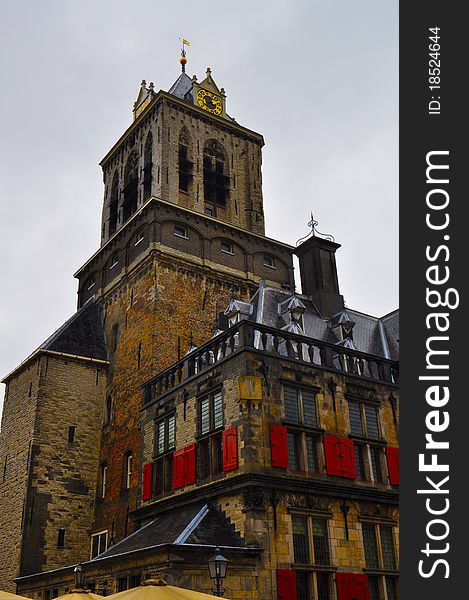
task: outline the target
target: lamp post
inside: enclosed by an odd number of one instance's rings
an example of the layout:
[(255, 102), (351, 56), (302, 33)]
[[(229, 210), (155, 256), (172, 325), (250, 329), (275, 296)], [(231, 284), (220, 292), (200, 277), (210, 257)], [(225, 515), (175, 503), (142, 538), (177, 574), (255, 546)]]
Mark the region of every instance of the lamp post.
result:
[(76, 590), (83, 590), (85, 586), (84, 587), (85, 579), (85, 575), (82, 567), (80, 563), (75, 567), (74, 571), (74, 575), (75, 585)]
[(219, 597), (222, 597), (225, 591), (222, 587), (222, 583), (226, 576), (228, 560), (223, 556), (221, 554), (218, 545), (215, 550), (215, 554), (208, 560), (208, 565), (210, 576), (214, 584), (215, 588), (212, 590), (214, 594)]

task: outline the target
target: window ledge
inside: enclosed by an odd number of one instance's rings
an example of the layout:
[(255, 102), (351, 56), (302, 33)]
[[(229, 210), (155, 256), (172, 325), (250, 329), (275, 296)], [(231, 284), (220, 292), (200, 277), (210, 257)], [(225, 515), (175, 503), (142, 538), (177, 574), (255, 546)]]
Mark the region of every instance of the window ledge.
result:
[(336, 572), (338, 569), (338, 567), (333, 565), (317, 565), (296, 563), (292, 563), (292, 568), (296, 570), (309, 571), (319, 571)]
[(371, 438), (355, 434), (349, 433), (348, 437), (353, 440), (359, 442), (365, 443), (370, 445), (381, 446), (387, 446), (388, 442), (383, 438)]

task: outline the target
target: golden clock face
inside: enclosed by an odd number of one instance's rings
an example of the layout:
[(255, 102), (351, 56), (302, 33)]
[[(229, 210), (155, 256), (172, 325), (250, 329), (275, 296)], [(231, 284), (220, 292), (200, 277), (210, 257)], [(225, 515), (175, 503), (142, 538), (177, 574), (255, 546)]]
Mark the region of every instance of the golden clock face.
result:
[(221, 114), (222, 110), (222, 103), (219, 97), (215, 94), (209, 91), (200, 89), (197, 93), (197, 102), (200, 107), (212, 113), (217, 115)]

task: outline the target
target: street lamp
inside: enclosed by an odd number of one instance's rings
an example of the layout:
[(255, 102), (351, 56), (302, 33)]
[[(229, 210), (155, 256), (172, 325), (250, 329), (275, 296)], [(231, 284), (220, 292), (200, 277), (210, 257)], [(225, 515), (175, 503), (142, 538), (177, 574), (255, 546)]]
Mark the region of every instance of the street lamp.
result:
[(85, 579), (85, 575), (82, 567), (80, 563), (75, 567), (74, 571), (74, 575), (75, 585), (76, 590), (83, 590), (84, 588)]
[(223, 596), (225, 590), (222, 586), (223, 581), (226, 576), (228, 560), (223, 556), (221, 554), (218, 545), (215, 550), (215, 554), (208, 560), (208, 566), (211, 578), (214, 583), (215, 587), (212, 591), (216, 596), (221, 597)]

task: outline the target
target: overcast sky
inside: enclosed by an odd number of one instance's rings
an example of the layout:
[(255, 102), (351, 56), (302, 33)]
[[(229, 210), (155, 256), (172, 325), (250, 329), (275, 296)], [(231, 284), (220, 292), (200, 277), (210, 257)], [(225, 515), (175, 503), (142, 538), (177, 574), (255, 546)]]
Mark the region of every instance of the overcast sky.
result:
[(263, 170), (266, 235), (293, 244), (308, 232), (309, 213), (313, 210), (320, 231), (333, 234), (342, 247), (337, 255), (341, 291), (348, 306), (380, 317), (397, 307), (398, 297), (398, 44), (398, 0), (239, 0), (235, 2), (173, 2), (157, 0), (0, 0), (0, 65), (1, 83), (0, 186), (1, 260), (0, 331), (0, 374), (4, 376), (29, 354), (76, 310), (76, 283), (73, 274), (99, 247), (103, 185), (98, 163), (132, 121), (131, 110), (142, 79), (155, 82), (155, 89), (168, 90), (179, 74), (180, 35), (189, 40), (187, 73), (202, 79), (208, 65), (215, 80), (227, 93), (227, 112), (241, 124), (264, 134)]

